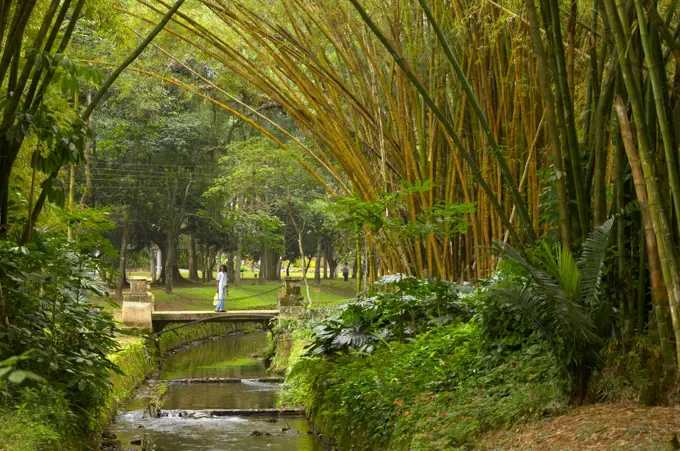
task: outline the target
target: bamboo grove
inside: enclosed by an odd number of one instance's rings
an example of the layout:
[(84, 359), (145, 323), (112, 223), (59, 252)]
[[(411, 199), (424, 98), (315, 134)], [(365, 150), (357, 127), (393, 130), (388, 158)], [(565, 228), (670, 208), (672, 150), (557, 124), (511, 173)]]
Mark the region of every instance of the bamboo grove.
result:
[[(588, 234), (635, 199), (640, 203), (639, 212), (619, 218), (611, 245), (615, 250), (614, 276), (622, 286), (616, 295), (623, 330), (629, 333), (645, 328), (647, 304), (651, 304), (666, 364), (679, 357), (671, 343), (680, 341), (680, 174), (680, 7), (678, 0), (485, 0), (280, 0), (275, 2), (208, 0), (170, 2), (163, 0), (130, 0), (136, 7), (117, 10), (140, 26), (153, 25), (153, 31), (100, 88), (100, 92), (77, 121), (72, 141), (82, 148), (85, 124), (106, 89), (125, 68), (186, 88), (260, 130), (284, 148), (298, 146), (307, 154), (302, 162), (332, 195), (373, 202), (418, 183), (425, 189), (407, 190), (398, 202), (383, 206), (392, 226), (365, 230), (357, 244), (368, 255), (369, 278), (396, 272), (464, 281), (490, 276), (495, 269), (494, 242), (505, 241), (522, 250), (547, 239), (577, 251)], [(0, 61), (0, 78), (12, 101), (3, 110), (3, 135), (16, 130), (37, 107), (55, 72), (50, 65), (39, 64), (35, 53), (25, 58), (15, 45), (37, 2), (0, 1), (0, 34), (4, 39)], [(171, 43), (188, 47), (236, 74), (283, 108), (301, 131), (279, 139), (265, 118), (173, 55)], [(85, 0), (49, 2), (34, 48), (64, 52)], [(164, 44), (153, 46), (196, 76), (196, 86), (129, 66), (164, 25)], [(405, 234), (406, 226), (438, 208), (462, 204), (474, 205), (474, 210), (466, 211), (468, 227), (462, 231), (444, 221), (443, 230)], [(8, 175), (23, 138), (0, 145), (0, 197), (5, 228)], [(83, 158), (78, 156), (61, 163), (78, 164)], [(113, 62), (80, 61), (84, 64), (109, 65)]]
[[(353, 194), (368, 202), (400, 189), (401, 183), (429, 180), (428, 189), (409, 193), (399, 205), (386, 207), (384, 215), (408, 222), (441, 204), (474, 204), (465, 233), (426, 233), (405, 237), (393, 228), (366, 234), (365, 248), (379, 255), (379, 272), (401, 272), (450, 279), (471, 279), (489, 276), (494, 269), (493, 242), (508, 241), (521, 248), (551, 235), (566, 248), (578, 249), (588, 233), (636, 199), (641, 210), (630, 218), (618, 220), (612, 245), (616, 248), (615, 274), (624, 285), (638, 287), (638, 296), (622, 289), (618, 306), (625, 332), (646, 324), (645, 297), (647, 280), (666, 364), (673, 361), (672, 341), (680, 342), (680, 276), (677, 244), (680, 237), (680, 186), (678, 160), (680, 145), (680, 12), (677, 1), (615, 0), (576, 1), (532, 0), (506, 2), (401, 0), (380, 2), (291, 0), (265, 6), (241, 1), (202, 0), (202, 13), (178, 13), (165, 30), (168, 35), (213, 58), (283, 106), (305, 135), (311, 170), (337, 195)], [(156, 14), (163, 14), (170, 5), (160, 0), (153, 4), (139, 0)], [(220, 20), (219, 27), (204, 24), (205, 13)], [(371, 276), (376, 276), (375, 258), (370, 258)]]

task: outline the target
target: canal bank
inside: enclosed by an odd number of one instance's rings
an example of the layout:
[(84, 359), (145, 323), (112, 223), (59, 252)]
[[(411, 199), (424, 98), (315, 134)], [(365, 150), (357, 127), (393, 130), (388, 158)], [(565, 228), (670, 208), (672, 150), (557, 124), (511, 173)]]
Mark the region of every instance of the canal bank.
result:
[(158, 345), (163, 356), (159, 371), (148, 375), (154, 379), (152, 384), (144, 383), (137, 389), (137, 394), (113, 421), (108, 435), (120, 443), (121, 449), (190, 450), (232, 449), (247, 450), (269, 449), (290, 450), (320, 450), (301, 411), (293, 409), (281, 412), (277, 407), (281, 385), (280, 380), (268, 378), (262, 356), (266, 343), (266, 333), (257, 324), (221, 323), (208, 323), (180, 329), (161, 335)]

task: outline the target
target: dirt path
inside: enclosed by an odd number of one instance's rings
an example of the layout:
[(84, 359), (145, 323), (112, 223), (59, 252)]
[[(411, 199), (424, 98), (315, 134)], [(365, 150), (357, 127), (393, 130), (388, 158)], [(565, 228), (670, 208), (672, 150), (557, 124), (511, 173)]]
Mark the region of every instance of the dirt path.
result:
[(671, 442), (676, 433), (680, 436), (680, 407), (651, 407), (629, 406), (617, 404), (599, 404), (574, 409), (571, 413), (542, 421), (524, 424), (504, 431), (497, 431), (484, 435), (478, 449), (511, 450), (663, 450), (680, 449), (680, 443), (676, 442), (677, 448), (673, 447)]

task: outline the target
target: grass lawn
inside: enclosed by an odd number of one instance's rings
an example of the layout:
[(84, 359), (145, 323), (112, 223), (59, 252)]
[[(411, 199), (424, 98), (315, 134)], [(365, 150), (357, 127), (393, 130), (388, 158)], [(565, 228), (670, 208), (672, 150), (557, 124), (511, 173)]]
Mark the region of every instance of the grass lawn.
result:
[[(191, 285), (182, 285), (174, 288), (172, 294), (166, 294), (162, 288), (151, 290), (155, 296), (156, 310), (170, 311), (189, 310), (209, 310), (214, 308), (212, 303), (215, 292), (215, 281), (210, 283)], [(229, 287), (229, 294), (226, 300), (226, 309), (231, 310), (276, 309), (277, 293), (281, 291), (281, 282), (275, 281), (269, 281), (260, 286), (255, 280), (244, 279), (241, 283), (241, 287)], [(320, 306), (336, 305), (344, 302), (354, 296), (353, 286), (349, 283), (344, 286), (339, 281), (322, 281), (321, 286), (309, 285), (313, 303)]]
[[(272, 309), (276, 308), (277, 294), (281, 291), (282, 281), (267, 281), (262, 285), (258, 284), (256, 274), (248, 270), (242, 273), (240, 287), (230, 286), (226, 304), (226, 310), (243, 310)], [(212, 303), (215, 292), (216, 281), (201, 283), (181, 284), (174, 287), (172, 294), (165, 294), (163, 287), (153, 288), (152, 292), (155, 296), (156, 310), (168, 311), (199, 310), (210, 310), (214, 308)], [(321, 306), (330, 306), (340, 304), (355, 296), (355, 281), (351, 280), (346, 283), (339, 279), (330, 279), (322, 280), (320, 286), (314, 285), (312, 271), (310, 271), (309, 287), (313, 304)], [(132, 271), (127, 275), (150, 277), (150, 273), (146, 271)], [(181, 276), (188, 277), (188, 270), (180, 269)], [(300, 274), (291, 271), (291, 275), (300, 276)], [(304, 296), (306, 292), (303, 284), (302, 291)]]

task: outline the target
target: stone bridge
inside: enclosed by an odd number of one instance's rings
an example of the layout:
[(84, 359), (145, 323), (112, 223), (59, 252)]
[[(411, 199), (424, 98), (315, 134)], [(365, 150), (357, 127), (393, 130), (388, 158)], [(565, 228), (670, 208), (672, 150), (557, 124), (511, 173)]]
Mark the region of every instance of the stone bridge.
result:
[(131, 291), (124, 296), (122, 311), (123, 323), (127, 326), (150, 330), (157, 333), (163, 330), (168, 324), (175, 323), (208, 322), (217, 321), (240, 322), (261, 322), (267, 328), (270, 321), (279, 315), (290, 317), (299, 315), (305, 308), (304, 300), (300, 292), (300, 279), (287, 277), (283, 281), (282, 292), (279, 293), (277, 301), (278, 310), (232, 310), (227, 312), (201, 311), (156, 311), (154, 295), (150, 292), (146, 278), (130, 278)]
[(153, 333), (161, 332), (167, 324), (176, 324), (194, 322), (212, 322), (216, 321), (227, 322), (237, 322), (262, 323), (265, 329), (269, 327), (269, 322), (274, 318), (279, 315), (279, 310), (239, 310), (217, 313), (213, 311), (153, 311), (151, 317)]

